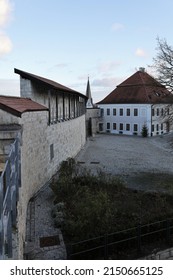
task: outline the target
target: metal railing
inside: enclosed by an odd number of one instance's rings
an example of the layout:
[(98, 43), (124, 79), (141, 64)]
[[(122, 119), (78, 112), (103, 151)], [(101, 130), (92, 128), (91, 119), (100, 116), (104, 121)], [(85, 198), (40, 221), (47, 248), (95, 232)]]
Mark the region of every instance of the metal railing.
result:
[[(142, 225), (117, 232), (107, 234), (90, 239), (85, 240), (71, 244), (67, 245), (68, 259), (110, 259), (108, 258), (122, 259), (130, 257), (134, 256), (139, 257), (143, 255), (151, 253), (151, 249), (152, 250), (156, 248), (152, 246), (159, 246), (160, 243), (166, 247), (173, 245), (173, 218), (165, 220), (159, 221), (153, 223)], [(133, 252), (130, 256), (129, 252)], [(149, 249), (146, 250), (147, 246)]]
[(12, 258), (12, 230), (16, 227), (17, 209), (17, 202), (19, 197), (20, 175), (20, 158), (19, 143), (19, 139), (16, 139), (12, 145), (11, 143), (11, 149), (3, 170), (0, 176), (0, 259), (5, 259)]

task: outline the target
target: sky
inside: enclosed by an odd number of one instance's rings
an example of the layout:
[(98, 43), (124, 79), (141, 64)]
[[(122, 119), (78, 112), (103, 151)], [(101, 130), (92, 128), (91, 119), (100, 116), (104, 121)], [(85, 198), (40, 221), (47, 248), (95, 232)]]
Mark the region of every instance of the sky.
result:
[(173, 19), (172, 15), (173, 7), (173, 0), (147, 0), (143, 1), (135, 0), (0, 0), (0, 95), (20, 95), (19, 76), (13, 72), (15, 68), (50, 79), (80, 92), (86, 95), (87, 80), (89, 76), (92, 95), (94, 102), (100, 101), (112, 91), (119, 84), (134, 73), (141, 67), (145, 67), (148, 72), (152, 74), (151, 68), (148, 66), (153, 64), (153, 59), (156, 55), (157, 42), (156, 38), (166, 39), (169, 45), (173, 46), (173, 38), (172, 33)]

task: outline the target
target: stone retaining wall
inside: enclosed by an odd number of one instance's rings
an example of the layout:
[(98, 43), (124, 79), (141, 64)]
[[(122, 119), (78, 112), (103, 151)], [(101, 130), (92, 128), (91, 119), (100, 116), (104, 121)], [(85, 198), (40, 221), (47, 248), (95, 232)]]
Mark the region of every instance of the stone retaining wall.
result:
[(145, 258), (142, 259), (147, 260), (169, 260), (173, 259), (173, 247), (171, 248), (169, 248), (165, 250), (154, 253), (156, 252), (154, 252), (150, 255), (145, 257)]

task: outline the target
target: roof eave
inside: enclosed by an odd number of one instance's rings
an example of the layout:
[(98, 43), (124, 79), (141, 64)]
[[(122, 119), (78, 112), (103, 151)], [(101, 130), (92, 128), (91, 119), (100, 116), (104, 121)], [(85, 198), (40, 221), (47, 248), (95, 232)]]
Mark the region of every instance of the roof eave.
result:
[[(51, 89), (57, 90), (63, 93), (64, 92), (71, 94), (78, 95), (86, 99), (87, 99), (87, 97), (81, 93), (78, 92), (72, 89), (68, 88), (66, 88), (62, 89), (50, 84), (47, 82), (40, 79), (39, 78), (39, 76), (33, 75), (35, 74), (28, 73), (18, 69), (14, 68), (14, 73), (18, 74), (23, 78), (31, 80), (46, 86), (46, 87), (48, 90)], [(42, 78), (44, 77), (40, 77), (41, 78)]]
[(1, 103), (0, 105), (0, 109), (2, 109), (2, 110), (11, 114), (17, 117), (20, 117), (21, 118), (22, 113), (16, 110), (5, 105)]

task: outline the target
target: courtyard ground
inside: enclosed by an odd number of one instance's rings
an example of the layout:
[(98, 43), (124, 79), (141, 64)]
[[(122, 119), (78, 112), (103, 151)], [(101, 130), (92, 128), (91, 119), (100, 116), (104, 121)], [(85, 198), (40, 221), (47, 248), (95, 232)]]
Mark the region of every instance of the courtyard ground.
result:
[(94, 173), (100, 170), (108, 174), (116, 175), (121, 178), (126, 183), (128, 187), (149, 191), (158, 190), (172, 191), (173, 173), (173, 149), (172, 145), (173, 141), (173, 134), (164, 134), (166, 135), (144, 138), (137, 136), (114, 135), (106, 134), (99, 134), (93, 138), (89, 138), (85, 146), (76, 157), (76, 161), (82, 166), (90, 169)]

